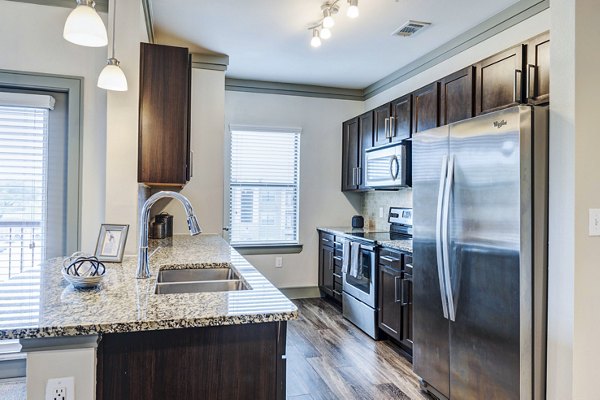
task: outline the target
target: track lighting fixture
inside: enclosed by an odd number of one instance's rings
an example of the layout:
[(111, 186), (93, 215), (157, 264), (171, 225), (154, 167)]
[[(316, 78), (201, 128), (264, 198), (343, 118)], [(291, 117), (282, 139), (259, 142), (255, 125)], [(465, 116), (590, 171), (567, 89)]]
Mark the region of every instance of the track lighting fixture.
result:
[(313, 36), (311, 40), (311, 46), (316, 48), (321, 46), (321, 39), (319, 35), (319, 30), (315, 28), (313, 30)]
[[(322, 43), (321, 39), (326, 40), (332, 36), (331, 28), (335, 25), (334, 15), (338, 13), (340, 8), (339, 4), (340, 0), (329, 0), (321, 6), (322, 18), (308, 27), (312, 32), (311, 47), (319, 47)], [(346, 0), (349, 6), (345, 14), (350, 18), (354, 18), (359, 17), (358, 0)]]
[(348, 0), (349, 7), (347, 10), (347, 16), (350, 18), (356, 18), (359, 16), (358, 1), (359, 0)]
[(322, 24), (324, 28), (331, 28), (335, 25), (335, 21), (332, 16), (331, 9), (327, 7), (323, 9), (323, 14), (324, 18), (323, 19)]

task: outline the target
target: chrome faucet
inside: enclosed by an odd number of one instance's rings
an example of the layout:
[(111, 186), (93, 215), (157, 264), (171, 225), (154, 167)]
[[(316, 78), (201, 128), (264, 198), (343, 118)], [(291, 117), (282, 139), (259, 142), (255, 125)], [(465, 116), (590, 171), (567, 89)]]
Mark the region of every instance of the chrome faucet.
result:
[(159, 200), (163, 198), (173, 198), (179, 200), (184, 207), (187, 217), (187, 222), (191, 235), (198, 235), (201, 231), (192, 207), (188, 199), (179, 193), (170, 191), (161, 191), (151, 196), (144, 204), (140, 215), (138, 264), (137, 267), (136, 278), (141, 279), (149, 278), (151, 276), (149, 267), (148, 252), (148, 226), (151, 207)]

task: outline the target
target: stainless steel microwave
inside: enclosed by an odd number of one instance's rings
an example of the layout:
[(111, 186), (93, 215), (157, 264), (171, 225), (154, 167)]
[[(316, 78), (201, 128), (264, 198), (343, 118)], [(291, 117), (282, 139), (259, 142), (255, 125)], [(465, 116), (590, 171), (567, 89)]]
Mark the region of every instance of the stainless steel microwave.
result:
[(372, 188), (382, 188), (391, 189), (407, 186), (406, 177), (406, 170), (407, 166), (406, 155), (406, 146), (402, 144), (396, 144), (380, 148), (374, 148), (366, 151), (366, 169), (365, 173), (366, 179), (366, 186)]

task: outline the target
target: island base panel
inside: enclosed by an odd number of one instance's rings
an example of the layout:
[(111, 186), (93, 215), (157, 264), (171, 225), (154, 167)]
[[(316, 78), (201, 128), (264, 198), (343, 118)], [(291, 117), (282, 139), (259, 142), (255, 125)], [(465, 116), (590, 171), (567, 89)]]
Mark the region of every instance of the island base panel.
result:
[(285, 356), (286, 322), (269, 323), (237, 325), (110, 334), (103, 335), (98, 347), (97, 384), (97, 400), (140, 399), (152, 400), (175, 399), (285, 399)]

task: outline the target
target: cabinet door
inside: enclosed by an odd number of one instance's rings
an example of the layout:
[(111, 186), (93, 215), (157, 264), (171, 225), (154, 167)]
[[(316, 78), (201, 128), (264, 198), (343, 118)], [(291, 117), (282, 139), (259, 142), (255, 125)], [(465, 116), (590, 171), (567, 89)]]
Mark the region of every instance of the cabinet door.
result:
[(342, 128), (343, 132), (342, 145), (342, 191), (349, 191), (356, 190), (358, 186), (359, 146), (359, 118), (357, 117), (343, 123)]
[(517, 105), (523, 102), (524, 98), (522, 91), (523, 87), (523, 82), (525, 77), (523, 73), (524, 45), (520, 45), (479, 62), (476, 66), (476, 115), (487, 113), (511, 106)]
[(534, 38), (527, 43), (527, 74), (526, 91), (527, 103), (535, 105), (543, 104), (549, 102), (549, 80), (550, 58), (550, 38), (549, 33), (545, 33)]
[(402, 318), (402, 328), (400, 338), (400, 343), (404, 345), (407, 348), (412, 350), (413, 346), (412, 300), (413, 280), (413, 274), (412, 257), (408, 256), (404, 256), (404, 270), (402, 276), (401, 298)]
[(413, 111), (413, 119), (412, 130), (413, 134), (422, 131), (439, 126), (439, 82), (435, 82), (412, 93)]
[(138, 172), (138, 181), (149, 185), (182, 186), (189, 180), (190, 144), (189, 134), (190, 102), (190, 60), (187, 48), (142, 43), (140, 51), (139, 127)]
[(366, 150), (373, 147), (373, 110), (364, 114), (359, 117), (359, 161), (358, 165), (359, 171), (359, 180), (358, 185), (361, 190), (368, 189), (365, 185), (366, 179), (365, 175), (366, 171)]
[(475, 100), (474, 102), (475, 91), (474, 66), (469, 67), (443, 78), (440, 83), (441, 87), (440, 102), (440, 114), (441, 119), (440, 124), (444, 125), (470, 118), (474, 116), (474, 110)]
[(386, 145), (390, 141), (389, 136), (389, 125), (390, 121), (391, 111), (390, 103), (387, 103), (373, 110), (374, 116), (374, 146)]
[(401, 294), (400, 296), (402, 274), (400, 270), (381, 264), (379, 266), (379, 308), (378, 317), (379, 327), (391, 337), (398, 341), (401, 341), (402, 321)]
[(398, 142), (411, 137), (412, 115), (411, 109), (412, 105), (412, 96), (409, 94), (402, 97), (391, 102), (391, 117), (390, 121), (391, 133), (391, 142)]
[(319, 231), (319, 286), (322, 291), (329, 296), (333, 296), (334, 274), (334, 248), (335, 236), (331, 234)]

